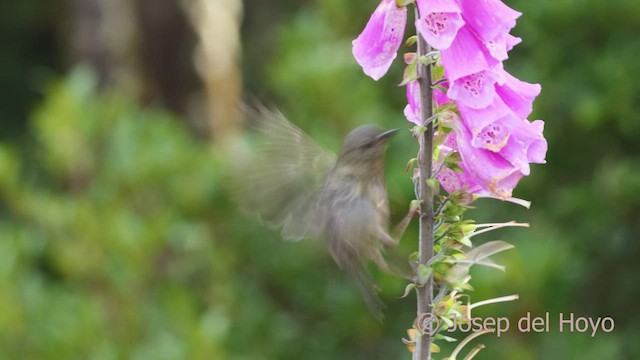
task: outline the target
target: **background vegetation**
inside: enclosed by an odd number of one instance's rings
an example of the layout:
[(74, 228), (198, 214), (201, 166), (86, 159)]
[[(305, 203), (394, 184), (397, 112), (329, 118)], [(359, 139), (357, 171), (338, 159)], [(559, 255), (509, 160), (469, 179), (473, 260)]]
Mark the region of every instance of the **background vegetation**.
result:
[[(414, 317), (414, 298), (398, 299), (405, 284), (384, 274), (376, 274), (388, 306), (383, 324), (372, 319), (351, 281), (337, 269), (320, 243), (284, 243), (277, 234), (238, 211), (228, 198), (225, 165), (237, 156), (226, 143), (240, 143), (231, 131), (212, 135), (201, 119), (212, 97), (202, 95), (207, 79), (199, 73), (193, 57), (198, 37), (186, 14), (192, 3), (136, 1), (130, 25), (136, 38), (122, 55), (98, 38), (83, 49), (76, 41), (81, 24), (91, 24), (103, 0), (26, 1), (1, 4), (0, 110), (0, 359), (409, 359), (401, 339)], [(477, 315), (510, 317), (512, 325), (529, 311), (533, 316), (551, 315), (551, 333), (524, 334), (513, 329), (502, 337), (485, 336), (482, 340), (488, 347), (478, 359), (640, 359), (640, 260), (640, 72), (639, 61), (640, 5), (637, 1), (561, 0), (527, 1), (511, 0), (506, 3), (524, 13), (514, 32), (525, 40), (512, 53), (506, 67), (523, 80), (542, 83), (543, 92), (534, 105), (534, 117), (544, 119), (550, 147), (546, 166), (535, 166), (531, 176), (523, 180), (515, 195), (534, 201), (530, 211), (496, 201), (478, 201), (472, 216), (481, 221), (526, 220), (532, 228), (507, 230), (478, 241), (505, 238), (518, 247), (498, 259), (507, 265), (507, 272), (473, 271), (476, 300), (516, 293), (521, 295), (518, 302), (485, 307)], [(352, 59), (350, 42), (362, 28), (377, 2), (329, 0), (283, 1), (244, 1), (240, 74), (245, 93), (278, 106), (291, 119), (329, 148), (338, 149), (340, 138), (356, 125), (369, 122), (403, 128), (404, 89), (396, 87), (402, 70), (399, 64), (379, 83), (365, 77)], [(400, 218), (412, 196), (412, 184), (402, 169), (417, 149), (407, 130), (390, 142), (387, 176), (394, 217)], [(559, 333), (557, 317), (560, 313), (615, 318), (615, 330), (608, 334)], [(416, 247), (416, 228), (409, 230), (401, 245), (408, 250)], [(102, 30), (117, 40), (126, 27), (106, 26)], [(239, 34), (217, 33), (214, 42)], [(134, 68), (117, 59), (135, 59)], [(125, 70), (127, 82), (114, 76)], [(97, 17), (109, 20), (108, 11)]]

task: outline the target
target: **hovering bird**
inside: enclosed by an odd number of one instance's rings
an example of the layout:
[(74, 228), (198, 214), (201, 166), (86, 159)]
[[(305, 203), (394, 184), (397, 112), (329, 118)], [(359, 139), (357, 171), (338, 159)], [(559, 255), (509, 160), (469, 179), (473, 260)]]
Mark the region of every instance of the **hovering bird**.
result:
[[(246, 111), (259, 133), (259, 147), (241, 171), (242, 175), (235, 182), (235, 196), (245, 209), (257, 213), (269, 226), (281, 228), (283, 239), (296, 241), (307, 238), (325, 238), (329, 252), (339, 267), (350, 274), (358, 286), (368, 306), (376, 316), (380, 317), (384, 305), (377, 295), (377, 290), (365, 267), (367, 260), (373, 261), (382, 270), (405, 274), (410, 271), (399, 270), (394, 261), (390, 267), (383, 254), (383, 249), (397, 246), (399, 235), (393, 236), (388, 233), (389, 217), (389, 207), (384, 175), (384, 153), (387, 142), (396, 133), (397, 129), (385, 131), (375, 125), (363, 125), (354, 129), (345, 137), (338, 156), (327, 150), (290, 122), (279, 112), (260, 107)], [(393, 233), (403, 233), (409, 222), (404, 220)]]

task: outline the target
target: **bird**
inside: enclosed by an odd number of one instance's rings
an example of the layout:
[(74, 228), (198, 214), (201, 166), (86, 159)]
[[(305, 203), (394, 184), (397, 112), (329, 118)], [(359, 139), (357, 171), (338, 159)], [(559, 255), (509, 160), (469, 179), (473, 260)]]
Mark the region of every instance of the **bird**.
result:
[(388, 230), (390, 213), (384, 174), (384, 153), (388, 141), (397, 133), (398, 129), (384, 130), (377, 125), (369, 124), (358, 126), (346, 135), (337, 156), (319, 144), (291, 122), (280, 112), (260, 105), (256, 108), (245, 107), (245, 113), (257, 131), (258, 147), (240, 167), (239, 175), (234, 182), (234, 196), (244, 209), (257, 214), (263, 222), (272, 227), (281, 229), (282, 236), (285, 240), (296, 241), (309, 238), (322, 238), (326, 243), (329, 253), (339, 268), (351, 275), (364, 298), (365, 302), (375, 317), (381, 318), (384, 305), (378, 295), (378, 290), (365, 266), (370, 261), (385, 271), (394, 273), (398, 267), (389, 265), (383, 254), (385, 249), (395, 247), (398, 243), (398, 236), (391, 236)]

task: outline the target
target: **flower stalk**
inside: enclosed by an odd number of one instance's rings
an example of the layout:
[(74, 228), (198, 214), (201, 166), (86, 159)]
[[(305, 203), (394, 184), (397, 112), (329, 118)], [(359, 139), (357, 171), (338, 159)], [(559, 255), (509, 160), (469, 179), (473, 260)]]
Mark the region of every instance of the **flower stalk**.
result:
[[(426, 181), (432, 177), (433, 142), (434, 132), (433, 121), (429, 121), (433, 115), (431, 79), (431, 64), (418, 62), (418, 81), (420, 89), (420, 110), (421, 123), (426, 129), (419, 140), (420, 146), (418, 162), (419, 171), (418, 192), (422, 207), (419, 225), (419, 264), (427, 265), (434, 256), (434, 219), (433, 190)], [(427, 314), (432, 312), (431, 305), (433, 298), (433, 278), (431, 275), (423, 286), (417, 287), (417, 317)], [(431, 359), (431, 352), (432, 334), (426, 330), (417, 340), (414, 360), (426, 360)], [(431, 49), (421, 34), (418, 34), (418, 57), (431, 53)]]

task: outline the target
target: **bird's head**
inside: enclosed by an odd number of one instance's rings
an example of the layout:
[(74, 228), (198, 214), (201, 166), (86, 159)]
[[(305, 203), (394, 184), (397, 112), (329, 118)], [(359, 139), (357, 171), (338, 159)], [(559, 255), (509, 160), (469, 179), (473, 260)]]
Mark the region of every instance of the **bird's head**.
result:
[(344, 139), (339, 156), (339, 162), (350, 165), (357, 165), (370, 166), (383, 159), (385, 146), (388, 141), (399, 129), (394, 129), (385, 131), (376, 125), (369, 124), (360, 126), (351, 131)]

